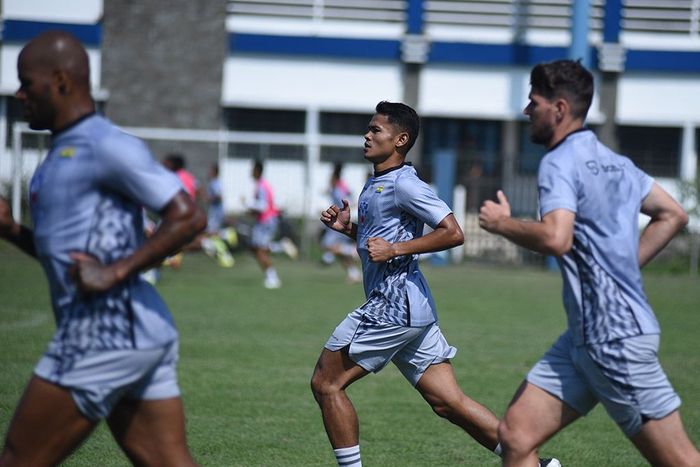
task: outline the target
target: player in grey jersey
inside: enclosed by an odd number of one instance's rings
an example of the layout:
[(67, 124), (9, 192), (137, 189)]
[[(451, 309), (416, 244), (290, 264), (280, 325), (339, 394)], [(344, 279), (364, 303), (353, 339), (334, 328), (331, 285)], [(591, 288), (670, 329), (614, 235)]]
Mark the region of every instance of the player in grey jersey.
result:
[[(418, 266), (418, 254), (443, 250), (463, 244), (463, 233), (450, 209), (416, 173), (412, 166), (404, 163), (407, 154), (418, 136), (419, 120), (414, 110), (402, 103), (379, 102), (365, 134), (365, 158), (374, 165), (374, 175), (367, 182), (359, 198), (358, 224), (351, 222), (348, 201), (344, 200), (341, 206), (331, 206), (320, 215), (325, 225), (354, 239), (362, 262), (366, 302), (350, 314), (333, 332), (319, 358), (311, 382), (312, 390), (321, 410), (325, 427), (339, 466), (360, 466), (359, 427), (356, 413), (345, 391), (346, 387), (371, 372), (377, 372), (392, 361), (439, 416), (443, 417), (460, 427), (486, 448), (499, 453), (497, 434), (498, 420), (489, 410), (463, 394), (457, 383), (450, 360), (457, 350), (448, 344), (438, 325), (435, 305), (426, 280)], [(542, 466), (559, 466), (557, 460), (543, 460)], [(424, 223), (433, 228), (433, 232), (423, 235)]]
[[(616, 154), (599, 142), (594, 134), (583, 126), (593, 95), (593, 76), (578, 62), (562, 60), (535, 66), (531, 73), (530, 101), (524, 112), (531, 120), (531, 140), (548, 148), (538, 171), (540, 222), (526, 222), (511, 218), (508, 200), (502, 192), (498, 192), (498, 202), (487, 201), (481, 209), (480, 222), (482, 228), (505, 237), (526, 248), (557, 257), (564, 281), (564, 304), (568, 321), (568, 329), (534, 367), (516, 394), (499, 428), (499, 436), (504, 448), (504, 466), (535, 465), (537, 448), (554, 434), (601, 402), (609, 414), (651, 464), (669, 466), (700, 466), (700, 455), (685, 433), (678, 410), (680, 402), (658, 361), (659, 325), (644, 294), (640, 269), (656, 255), (687, 222), (686, 213), (664, 190), (627, 158)], [(639, 211), (651, 217), (640, 238), (638, 230)]]
[[(53, 30), (37, 36), (22, 49), (17, 62), (20, 87), (15, 96), (23, 104), (30, 128), (51, 130), (53, 143), (47, 156), (33, 176), (30, 186), (30, 203), (34, 225), (32, 230), (13, 221), (7, 202), (0, 198), (0, 235), (40, 261), (48, 280), (57, 330), (34, 371), (8, 429), (0, 461), (0, 466), (29, 465), (57, 465), (85, 439), (101, 419), (105, 418), (116, 441), (135, 465), (195, 465), (186, 445), (183, 408), (176, 376), (178, 336), (168, 309), (153, 288), (139, 277), (138, 272), (157, 263), (192, 240), (206, 226), (206, 217), (183, 190), (179, 181), (156, 162), (142, 142), (122, 132), (105, 118), (97, 114), (90, 92), (88, 55), (82, 45), (70, 34)], [(146, 242), (143, 237), (143, 206), (161, 214), (162, 224)]]

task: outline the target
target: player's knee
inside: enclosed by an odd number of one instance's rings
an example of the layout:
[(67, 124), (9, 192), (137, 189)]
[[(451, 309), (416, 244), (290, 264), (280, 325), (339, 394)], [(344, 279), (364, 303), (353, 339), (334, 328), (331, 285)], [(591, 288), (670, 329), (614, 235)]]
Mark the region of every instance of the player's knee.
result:
[(497, 432), (499, 441), (504, 451), (507, 451), (515, 453), (524, 454), (536, 451), (538, 447), (534, 438), (528, 434), (528, 431), (522, 427), (515, 426), (506, 419), (504, 419), (499, 423)]
[(459, 413), (461, 408), (459, 399), (449, 399), (437, 398), (429, 401), (431, 407), (435, 414), (437, 414), (439, 417), (451, 420), (455, 419)]
[(310, 386), (315, 399), (318, 401), (323, 397), (332, 395), (342, 390), (342, 387), (325, 377), (322, 371), (317, 368), (311, 379)]

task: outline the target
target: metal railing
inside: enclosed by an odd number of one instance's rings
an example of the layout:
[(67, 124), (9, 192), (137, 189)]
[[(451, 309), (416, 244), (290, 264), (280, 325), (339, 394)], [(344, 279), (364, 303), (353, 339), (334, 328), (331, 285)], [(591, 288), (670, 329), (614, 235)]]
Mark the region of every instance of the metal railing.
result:
[(343, 0), (229, 0), (227, 10), (229, 14), (243, 16), (274, 17), (281, 17), (305, 19), (313, 21), (336, 20), (386, 22), (394, 22), (399, 23), (405, 20), (406, 1), (402, 0), (354, 0), (350, 2)]

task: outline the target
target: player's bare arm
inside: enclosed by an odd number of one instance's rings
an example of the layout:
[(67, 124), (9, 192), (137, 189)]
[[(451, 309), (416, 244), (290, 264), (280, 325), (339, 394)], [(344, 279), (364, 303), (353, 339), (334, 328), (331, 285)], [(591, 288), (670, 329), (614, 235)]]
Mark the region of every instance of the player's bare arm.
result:
[(326, 210), (321, 212), (320, 221), (330, 228), (346, 235), (354, 240), (357, 238), (357, 225), (351, 221), (351, 214), (348, 200), (343, 199), (343, 207), (332, 205)]
[(14, 221), (9, 203), (4, 198), (0, 197), (0, 236), (12, 243), (26, 253), (36, 258), (36, 253), (34, 245), (32, 231), (28, 228)]
[(102, 292), (107, 290), (137, 272), (159, 263), (167, 256), (177, 251), (196, 237), (206, 226), (206, 217), (189, 196), (184, 191), (180, 191), (165, 207), (160, 213), (162, 221), (158, 228), (150, 238), (137, 250), (129, 256), (109, 265), (103, 265), (90, 255), (79, 252), (72, 253), (71, 257), (76, 262), (72, 274), (80, 289), (86, 292)]
[(640, 237), (639, 248), (639, 263), (642, 268), (661, 251), (676, 234), (688, 224), (688, 216), (681, 206), (664, 190), (655, 182), (650, 192), (642, 203), (641, 212), (648, 215), (651, 219)]
[(540, 253), (557, 256), (562, 256), (571, 249), (573, 242), (573, 233), (575, 213), (564, 209), (557, 209), (548, 213), (539, 221), (527, 221), (512, 218), (510, 207), (507, 198), (503, 192), (499, 190), (497, 194), (498, 202), (487, 200), (481, 208), (479, 216), (480, 227), (492, 233), (500, 235), (521, 246)]
[(445, 250), (463, 244), (464, 240), (464, 236), (460, 227), (453, 214), (448, 214), (436, 227), (433, 231), (426, 235), (404, 242), (391, 243), (380, 237), (373, 237), (368, 239), (367, 245), (370, 260), (374, 262), (385, 262), (390, 260), (395, 257), (400, 256), (433, 252)]

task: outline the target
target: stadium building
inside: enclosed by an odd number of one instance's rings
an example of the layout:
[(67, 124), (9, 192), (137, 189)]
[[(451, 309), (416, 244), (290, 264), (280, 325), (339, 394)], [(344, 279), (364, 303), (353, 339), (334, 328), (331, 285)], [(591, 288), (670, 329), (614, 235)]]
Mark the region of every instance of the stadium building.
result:
[[(116, 122), (148, 140), (158, 157), (173, 149), (185, 153), (194, 172), (203, 179), (207, 166), (217, 160), (221, 163), (227, 212), (241, 211), (240, 198), (252, 192), (251, 159), (266, 160), (266, 176), (277, 189), (279, 202), (290, 215), (313, 217), (327, 203), (324, 195), (333, 162), (345, 162), (347, 179), (358, 192), (370, 168), (362, 160), (362, 135), (375, 104), (381, 100), (404, 101), (414, 106), (422, 117), (422, 136), (411, 156), (424, 177), (436, 183), (463, 186), (452, 202), (468, 213), (475, 213), (482, 201), (501, 187), (510, 197), (516, 215), (534, 215), (536, 211), (536, 170), (543, 151), (528, 141), (527, 123), (521, 112), (527, 101), (529, 69), (537, 62), (569, 57), (580, 58), (596, 73), (597, 91), (588, 122), (606, 143), (627, 155), (678, 197), (680, 181), (696, 180), (700, 136), (700, 0), (290, 0), (169, 1), (93, 0), (3, 0), (0, 97), (0, 182), (9, 187), (31, 170), (41, 152), (44, 136), (27, 134), (18, 124), (21, 114), (12, 96), (17, 87), (16, 60), (21, 45), (42, 29), (61, 28), (74, 32), (89, 49), (95, 95), (105, 113)], [(13, 147), (22, 149), (22, 170), (13, 169)]]

